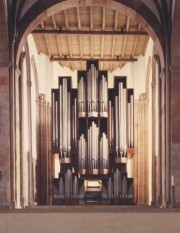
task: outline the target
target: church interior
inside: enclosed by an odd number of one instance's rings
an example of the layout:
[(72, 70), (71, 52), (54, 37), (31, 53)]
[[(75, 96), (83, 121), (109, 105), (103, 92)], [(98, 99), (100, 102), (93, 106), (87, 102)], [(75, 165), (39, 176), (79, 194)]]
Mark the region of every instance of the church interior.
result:
[(179, 29), (179, 11), (180, 7), (178, 1), (143, 0), (121, 1), (100, 0), (60, 1), (55, 0), (11, 1), (4, 1), (0, 3), (1, 14), (0, 21), (1, 42), (0, 49), (0, 173), (0, 207), (17, 209), (34, 208), (38, 206), (87, 205), (123, 205), (168, 208), (180, 207), (180, 138), (178, 129), (180, 125), (179, 116), (179, 74), (180, 70)]

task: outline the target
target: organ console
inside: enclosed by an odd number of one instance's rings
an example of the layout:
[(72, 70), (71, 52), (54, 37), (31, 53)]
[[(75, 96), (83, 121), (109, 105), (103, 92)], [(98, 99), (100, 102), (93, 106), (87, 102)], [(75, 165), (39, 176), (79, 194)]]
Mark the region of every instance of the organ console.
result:
[[(98, 61), (87, 61), (87, 71), (78, 71), (78, 78), (77, 89), (72, 89), (71, 84), (71, 77), (59, 77), (59, 85), (57, 89), (52, 89), (52, 153), (58, 153), (60, 166), (59, 173), (59, 178), (53, 178), (53, 204), (77, 204), (89, 202), (90, 199), (102, 204), (129, 204), (133, 203), (133, 167), (134, 145), (134, 102), (133, 89), (127, 89), (126, 77), (114, 77), (114, 88), (108, 88), (108, 71), (98, 71)], [(86, 186), (89, 180), (101, 182), (101, 187), (93, 193), (93, 187), (87, 193)]]

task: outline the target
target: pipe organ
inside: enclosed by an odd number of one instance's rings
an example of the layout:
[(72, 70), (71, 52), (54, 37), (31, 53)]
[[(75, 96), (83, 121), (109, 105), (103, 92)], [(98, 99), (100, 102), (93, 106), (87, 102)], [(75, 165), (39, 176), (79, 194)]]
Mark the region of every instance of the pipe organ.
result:
[[(97, 200), (105, 204), (128, 204), (133, 203), (133, 171), (134, 139), (134, 102), (133, 89), (127, 88), (126, 77), (114, 77), (114, 88), (108, 88), (108, 71), (98, 71), (98, 61), (87, 61), (87, 71), (77, 71), (78, 78), (77, 89), (71, 89), (71, 77), (59, 77), (59, 85), (57, 89), (52, 89), (52, 153), (59, 153), (59, 178), (53, 178), (53, 204), (72, 204), (85, 203), (92, 194), (91, 200), (95, 199), (97, 194)], [(86, 193), (85, 184), (89, 180), (102, 180), (101, 190)]]

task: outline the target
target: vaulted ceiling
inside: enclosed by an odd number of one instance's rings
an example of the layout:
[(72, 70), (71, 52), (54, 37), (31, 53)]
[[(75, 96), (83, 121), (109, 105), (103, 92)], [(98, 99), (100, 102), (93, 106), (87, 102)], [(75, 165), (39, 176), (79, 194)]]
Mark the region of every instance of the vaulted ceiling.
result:
[(66, 66), (73, 70), (86, 70), (86, 60), (93, 59), (98, 59), (100, 62), (100, 70), (108, 70), (112, 71), (118, 67), (121, 67), (128, 62), (134, 62), (139, 55), (144, 55), (148, 44), (149, 36), (139, 24), (128, 16), (121, 13), (117, 10), (113, 10), (105, 7), (93, 6), (83, 6), (79, 7), (75, 7), (61, 11), (60, 12), (49, 17), (38, 25), (36, 29), (32, 32), (38, 52), (48, 55), (51, 61), (58, 61), (62, 66)]

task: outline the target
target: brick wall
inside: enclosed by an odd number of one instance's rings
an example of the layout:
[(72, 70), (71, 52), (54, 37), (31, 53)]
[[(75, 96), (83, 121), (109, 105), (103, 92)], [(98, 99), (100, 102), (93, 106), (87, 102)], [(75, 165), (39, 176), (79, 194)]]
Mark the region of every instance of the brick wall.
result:
[(0, 205), (9, 205), (10, 203), (10, 143), (9, 124), (9, 77), (8, 68), (1, 68), (0, 66)]

